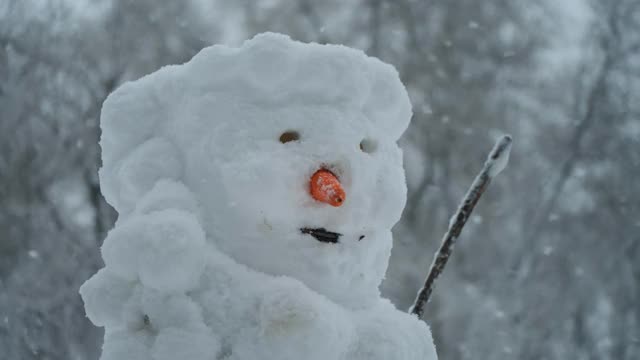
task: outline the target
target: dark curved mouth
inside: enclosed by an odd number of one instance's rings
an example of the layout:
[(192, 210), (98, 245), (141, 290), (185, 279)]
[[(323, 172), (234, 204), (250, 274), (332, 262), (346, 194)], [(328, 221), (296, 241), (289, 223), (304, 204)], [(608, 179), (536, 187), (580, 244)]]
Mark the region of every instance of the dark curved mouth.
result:
[(313, 236), (317, 240), (321, 242), (330, 243), (338, 243), (338, 239), (342, 234), (334, 232), (330, 232), (323, 228), (301, 228), (300, 230), (303, 234), (307, 234)]

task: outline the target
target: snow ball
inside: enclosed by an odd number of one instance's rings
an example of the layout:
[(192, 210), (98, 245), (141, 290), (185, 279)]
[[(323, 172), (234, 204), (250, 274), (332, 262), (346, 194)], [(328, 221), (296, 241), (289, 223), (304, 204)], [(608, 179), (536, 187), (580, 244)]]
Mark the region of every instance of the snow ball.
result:
[(295, 65), (295, 58), (288, 56), (291, 43), (284, 38), (275, 38), (270, 41), (255, 41), (247, 44), (246, 49), (251, 52), (253, 56), (243, 58), (247, 63), (243, 66), (250, 71), (246, 75), (246, 79), (251, 82), (251, 86), (258, 88), (265, 88), (267, 91), (274, 88), (288, 89), (280, 85), (290, 80), (294, 75), (291, 70)]
[(168, 209), (178, 209), (195, 214), (199, 214), (198, 204), (193, 194), (182, 182), (170, 180), (159, 180), (148, 193), (144, 195), (136, 205), (135, 214), (146, 214), (156, 211)]
[[(398, 81), (399, 75), (393, 67), (374, 59), (381, 65), (376, 70), (371, 72), (372, 82), (372, 89), (366, 103), (363, 107), (366, 116), (373, 119), (379, 119), (376, 124), (388, 137), (397, 139), (406, 129), (413, 113), (408, 95), (402, 83)], [(386, 119), (397, 119), (397, 121), (389, 121)]]
[(123, 277), (130, 279), (140, 279), (144, 285), (160, 290), (169, 291), (185, 291), (195, 286), (205, 266), (205, 254), (204, 250), (205, 236), (198, 222), (192, 214), (177, 210), (170, 209), (134, 217), (126, 221), (110, 232), (102, 247), (102, 255), (107, 267)]
[(175, 328), (167, 328), (160, 331), (155, 340), (152, 350), (154, 360), (176, 360), (180, 359), (199, 360), (208, 360), (216, 358), (216, 354), (220, 351), (220, 342), (211, 332), (208, 328), (202, 329), (199, 331), (191, 331)]
[(151, 81), (148, 77), (134, 82), (127, 82), (109, 95), (103, 105), (100, 119), (102, 132), (101, 145), (109, 149), (107, 153), (103, 152), (102, 156), (105, 163), (112, 164), (124, 154), (130, 151), (132, 147), (139, 144), (152, 137), (155, 127), (163, 120), (155, 116), (149, 116), (149, 109), (158, 107), (162, 105), (152, 92), (147, 91)]
[(283, 336), (290, 335), (299, 331), (299, 329), (315, 324), (322, 314), (318, 312), (322, 309), (313, 308), (313, 301), (308, 294), (308, 290), (292, 281), (287, 286), (273, 287), (266, 292), (260, 306), (260, 323), (265, 336)]
[(196, 219), (191, 215), (178, 210), (166, 210), (150, 214), (148, 234), (149, 238), (148, 248), (140, 256), (139, 275), (143, 284), (159, 290), (170, 291), (187, 291), (195, 286), (205, 266), (205, 255), (204, 251), (205, 237), (204, 233)]
[(407, 313), (397, 311), (394, 306), (387, 301), (381, 301), (378, 307), (360, 315), (356, 330), (359, 338), (352, 347), (347, 358), (351, 360), (371, 360), (404, 359), (438, 360), (430, 330), (426, 324), (415, 316)]
[(182, 162), (179, 156), (179, 153), (171, 143), (166, 140), (158, 138), (154, 138), (142, 144), (123, 159), (117, 171), (115, 181), (119, 190), (118, 199), (118, 203), (122, 206), (121, 210), (125, 210), (131, 209), (138, 200), (155, 185), (156, 182), (162, 179), (176, 179), (180, 177), (182, 172)]
[(141, 254), (147, 250), (147, 239), (149, 235), (146, 233), (148, 228), (147, 223), (144, 218), (140, 217), (125, 220), (109, 232), (101, 248), (102, 257), (106, 265), (111, 271), (119, 276), (132, 281), (138, 280), (139, 258)]
[(348, 345), (352, 338), (351, 325), (348, 319), (348, 315), (339, 308), (334, 306), (324, 298), (306, 288), (303, 284), (290, 278), (280, 277), (268, 284), (261, 297), (258, 316), (259, 326), (259, 342), (263, 342), (261, 351), (273, 354), (269, 358), (295, 359), (297, 354), (303, 353), (308, 354), (307, 359), (339, 359), (344, 356)]
[(134, 284), (117, 276), (105, 268), (100, 270), (80, 287), (80, 293), (85, 305), (86, 314), (93, 323), (98, 326), (117, 326), (122, 324), (122, 306), (132, 295)]
[(142, 331), (134, 332), (123, 330), (113, 331), (105, 331), (105, 338), (103, 346), (102, 353), (100, 360), (154, 360), (150, 351), (152, 336)]
[(132, 296), (127, 301), (122, 304), (122, 315), (123, 321), (118, 328), (124, 328), (134, 332), (144, 332), (150, 335), (154, 335), (156, 331), (148, 316), (142, 306), (142, 298), (145, 291), (144, 287), (138, 282), (134, 288)]
[(140, 298), (140, 309), (148, 318), (150, 323), (156, 329), (160, 329), (172, 327), (187, 329), (197, 329), (205, 326), (202, 316), (202, 308), (188, 296), (183, 294), (167, 294), (151, 289), (144, 289)]

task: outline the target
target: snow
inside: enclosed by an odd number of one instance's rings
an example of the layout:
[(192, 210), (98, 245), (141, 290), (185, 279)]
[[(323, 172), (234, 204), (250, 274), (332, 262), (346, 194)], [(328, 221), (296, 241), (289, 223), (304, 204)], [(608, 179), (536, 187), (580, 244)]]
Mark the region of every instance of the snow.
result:
[[(409, 98), (394, 68), (357, 50), (335, 45), (304, 44), (276, 34), (261, 34), (237, 48), (214, 46), (204, 49), (185, 65), (169, 66), (119, 88), (105, 101), (101, 115), (103, 168), (99, 171), (103, 194), (120, 215), (115, 228), (109, 232), (101, 251), (106, 265), (80, 288), (87, 315), (95, 325), (106, 327), (102, 359), (326, 359), (437, 359), (430, 332), (425, 322), (398, 310), (380, 295), (379, 286), (385, 274), (392, 245), (391, 228), (399, 219), (407, 197), (401, 151), (396, 143), (411, 118)], [(312, 199), (308, 180), (322, 167), (336, 175), (347, 195), (338, 208)], [(304, 228), (325, 230), (341, 234), (337, 243), (321, 242), (300, 230)], [(281, 133), (295, 130), (301, 138), (284, 144), (279, 141)]]
[(487, 160), (485, 165), (488, 169), (488, 174), (490, 178), (494, 178), (496, 176), (505, 169), (508, 163), (510, 155), (512, 140), (511, 136), (505, 135), (498, 141), (492, 151), (490, 156)]

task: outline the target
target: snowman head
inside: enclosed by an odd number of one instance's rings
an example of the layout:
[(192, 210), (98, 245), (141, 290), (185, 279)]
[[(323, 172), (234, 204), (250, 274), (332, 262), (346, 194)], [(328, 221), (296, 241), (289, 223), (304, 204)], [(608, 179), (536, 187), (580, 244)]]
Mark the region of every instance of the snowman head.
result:
[(262, 34), (248, 41), (238, 48), (215, 46), (205, 49), (184, 65), (166, 67), (155, 73), (121, 87), (105, 103), (102, 116), (104, 168), (100, 171), (103, 191), (108, 200), (122, 214), (134, 209), (137, 201), (160, 177), (181, 180), (194, 194), (200, 205), (200, 217), (211, 243), (238, 262), (265, 273), (295, 277), (314, 290), (346, 306), (357, 308), (378, 297), (378, 287), (385, 273), (391, 248), (391, 228), (399, 218), (405, 203), (406, 191), (401, 151), (396, 143), (412, 116), (408, 96), (394, 68), (357, 50), (335, 45), (304, 44), (276, 34)]

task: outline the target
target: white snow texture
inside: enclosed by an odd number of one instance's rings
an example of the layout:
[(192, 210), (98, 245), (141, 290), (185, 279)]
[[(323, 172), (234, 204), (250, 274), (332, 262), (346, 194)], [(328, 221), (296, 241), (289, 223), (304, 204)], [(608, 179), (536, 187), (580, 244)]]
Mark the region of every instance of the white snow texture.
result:
[[(406, 190), (401, 152), (396, 142), (409, 123), (412, 106), (394, 68), (357, 50), (341, 46), (298, 43), (281, 34), (260, 34), (237, 48), (214, 46), (204, 49), (186, 64), (166, 67), (139, 80), (122, 85), (104, 103), (101, 120), (103, 166), (99, 174), (105, 199), (120, 213), (115, 228), (108, 234), (101, 251), (106, 265), (80, 288), (87, 314), (94, 324), (106, 327), (102, 360), (144, 360), (369, 359), (426, 360), (437, 359), (429, 328), (414, 316), (400, 311), (380, 296), (378, 288), (386, 271), (392, 243), (390, 228), (396, 223), (406, 202)], [(313, 199), (309, 190), (309, 179), (319, 168), (330, 170), (339, 180), (347, 196), (339, 208)], [(341, 234), (337, 243), (322, 242), (300, 230), (321, 228)], [(299, 140), (283, 143), (278, 139), (286, 131), (298, 132)]]

